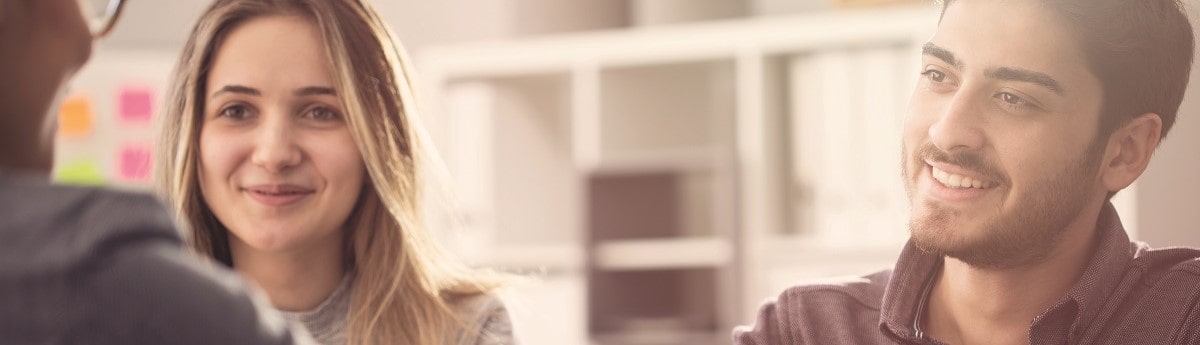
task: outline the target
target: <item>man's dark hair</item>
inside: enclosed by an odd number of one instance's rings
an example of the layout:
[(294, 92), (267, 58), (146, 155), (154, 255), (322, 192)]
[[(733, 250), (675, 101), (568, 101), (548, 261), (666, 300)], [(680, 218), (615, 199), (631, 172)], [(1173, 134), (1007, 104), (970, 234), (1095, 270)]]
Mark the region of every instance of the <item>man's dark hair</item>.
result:
[[(1175, 121), (1189, 78), (1193, 55), (1193, 32), (1180, 0), (1038, 0), (1040, 4), (1056, 12), (1080, 42), (1090, 71), (1100, 79), (1103, 95), (1098, 141), (1102, 143), (1108, 135), (1134, 117), (1146, 113), (1157, 113), (1162, 119), (1161, 138), (1165, 138)], [(954, 0), (943, 0), (942, 15)]]

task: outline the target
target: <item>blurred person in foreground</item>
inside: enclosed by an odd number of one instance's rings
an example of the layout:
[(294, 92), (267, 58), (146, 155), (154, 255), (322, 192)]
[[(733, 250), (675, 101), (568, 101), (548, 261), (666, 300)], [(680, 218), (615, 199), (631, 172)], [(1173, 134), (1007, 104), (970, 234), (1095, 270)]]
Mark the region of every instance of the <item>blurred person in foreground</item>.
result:
[(301, 328), (291, 328), (283, 318), (247, 292), (246, 284), (229, 272), (212, 269), (184, 252), (182, 239), (161, 205), (151, 196), (93, 188), (58, 186), (48, 181), (52, 159), (56, 103), (72, 77), (90, 57), (94, 40), (110, 30), (123, 5), (123, 1), (61, 0), (0, 0), (0, 74), (6, 78), (0, 90), (0, 344), (312, 344), (311, 338)]
[(1109, 198), (1139, 177), (1173, 124), (1186, 87), (1193, 57), (1193, 31), (1178, 0), (946, 0), (935, 35), (923, 46), (921, 70), (903, 131), (903, 175), (911, 205), (910, 239), (893, 269), (838, 283), (795, 286), (761, 307), (756, 324), (733, 331), (736, 344), (1200, 344), (1200, 251), (1187, 248), (1154, 249), (1129, 239)]

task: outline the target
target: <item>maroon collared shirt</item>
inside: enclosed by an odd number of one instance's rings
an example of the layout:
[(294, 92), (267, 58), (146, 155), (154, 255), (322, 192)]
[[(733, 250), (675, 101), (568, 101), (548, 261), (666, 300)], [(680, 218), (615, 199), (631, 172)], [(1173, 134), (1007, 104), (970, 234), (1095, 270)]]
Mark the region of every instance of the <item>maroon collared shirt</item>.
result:
[[(1130, 241), (1112, 205), (1108, 203), (1102, 211), (1097, 224), (1097, 247), (1081, 277), (1061, 299), (1034, 319), (1027, 330), (1030, 345), (1057, 344), (1200, 344), (1200, 250), (1185, 248), (1151, 249), (1144, 243)], [(903, 250), (894, 269), (839, 283), (794, 286), (762, 306), (753, 327), (740, 327), (734, 330), (734, 345), (841, 344), (944, 344), (919, 331), (920, 306), (928, 295), (927, 288), (940, 266), (942, 258), (922, 252), (910, 243)]]

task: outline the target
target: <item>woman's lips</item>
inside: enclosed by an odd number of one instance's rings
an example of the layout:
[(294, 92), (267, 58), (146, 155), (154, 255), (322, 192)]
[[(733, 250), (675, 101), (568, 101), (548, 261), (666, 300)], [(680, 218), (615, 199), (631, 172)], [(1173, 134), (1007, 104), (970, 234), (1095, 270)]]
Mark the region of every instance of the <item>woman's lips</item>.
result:
[(242, 191), (248, 194), (254, 200), (266, 206), (273, 207), (282, 207), (291, 205), (301, 201), (311, 195), (315, 192), (310, 188), (297, 185), (285, 184), (262, 184), (242, 188)]

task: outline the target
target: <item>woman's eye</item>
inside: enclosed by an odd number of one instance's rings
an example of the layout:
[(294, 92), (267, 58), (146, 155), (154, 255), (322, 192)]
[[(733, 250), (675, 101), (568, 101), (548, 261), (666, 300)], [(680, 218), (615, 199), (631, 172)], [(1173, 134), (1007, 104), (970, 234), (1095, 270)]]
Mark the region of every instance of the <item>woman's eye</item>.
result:
[(311, 118), (317, 120), (324, 121), (328, 121), (340, 119), (340, 115), (332, 109), (325, 107), (314, 107), (307, 111), (305, 117)]
[(235, 120), (241, 120), (246, 118), (250, 116), (250, 111), (245, 106), (239, 105), (234, 105), (222, 109), (218, 115), (219, 117), (223, 117)]

